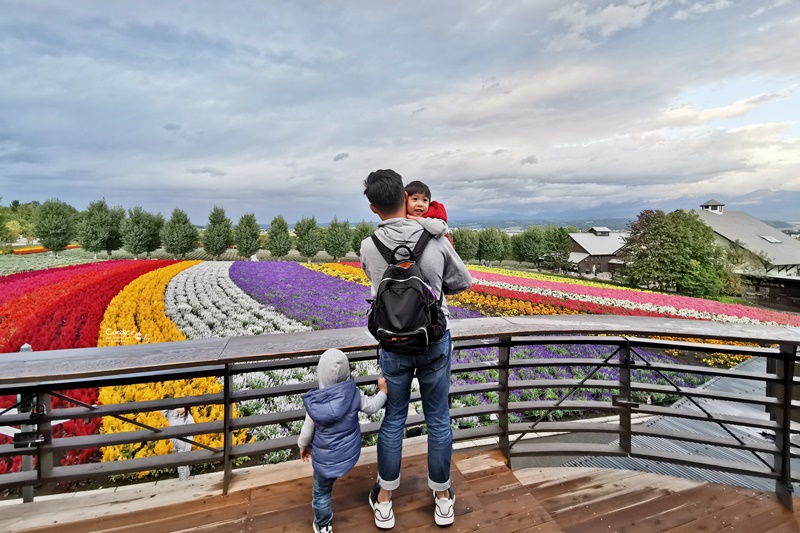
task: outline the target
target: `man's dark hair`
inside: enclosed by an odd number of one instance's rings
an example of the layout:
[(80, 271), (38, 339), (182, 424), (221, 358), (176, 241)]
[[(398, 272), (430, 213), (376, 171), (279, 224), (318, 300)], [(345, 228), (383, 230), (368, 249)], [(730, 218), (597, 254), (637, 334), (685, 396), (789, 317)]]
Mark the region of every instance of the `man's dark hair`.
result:
[(427, 185), (420, 181), (413, 181), (406, 185), (405, 190), (409, 196), (416, 194), (422, 194), (430, 200), (431, 198), (431, 191)]
[(399, 210), (404, 205), (405, 199), (402, 178), (399, 174), (392, 170), (388, 169), (382, 169), (371, 172), (364, 182), (364, 194), (379, 213), (389, 214)]

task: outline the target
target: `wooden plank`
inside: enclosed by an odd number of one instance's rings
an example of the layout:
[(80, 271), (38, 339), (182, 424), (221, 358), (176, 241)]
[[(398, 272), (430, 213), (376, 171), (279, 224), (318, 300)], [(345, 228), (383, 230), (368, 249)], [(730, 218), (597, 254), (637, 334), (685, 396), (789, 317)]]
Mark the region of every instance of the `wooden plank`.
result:
[[(682, 526), (709, 515), (713, 515), (728, 507), (734, 506), (751, 497), (754, 492), (739, 488), (713, 484), (708, 484), (697, 488), (698, 492), (695, 499), (687, 501), (682, 505), (678, 504), (673, 508), (654, 515), (647, 520), (630, 525), (620, 525), (618, 529), (619, 533), (661, 533), (670, 529)], [(649, 503), (649, 505), (657, 505), (660, 499)]]
[[(605, 514), (602, 518), (602, 524), (610, 530), (615, 531), (621, 531), (628, 527), (630, 531), (644, 531), (645, 525), (649, 523), (660, 524), (662, 520), (657, 516), (662, 514), (698, 501), (702, 501), (704, 497), (708, 495), (708, 488), (706, 484), (701, 484), (681, 492), (675, 492), (659, 498), (652, 498), (637, 502), (633, 505), (620, 509), (613, 510)], [(660, 531), (660, 528), (652, 528), (647, 531)], [(577, 526), (575, 530), (581, 530)]]
[[(641, 476), (643, 473), (621, 470), (588, 469), (591, 471), (579, 473), (574, 477), (557, 479), (549, 481), (544, 481), (540, 483), (526, 483), (532, 494), (544, 505), (547, 500), (560, 495), (590, 488), (596, 488), (615, 481), (619, 481), (634, 477)], [(520, 479), (519, 474), (516, 478)]]
[[(751, 518), (766, 511), (774, 510), (781, 506), (775, 499), (757, 491), (753, 491), (753, 495), (740, 501), (735, 505), (728, 506), (716, 512), (712, 515), (707, 515), (677, 527), (664, 531), (671, 533), (690, 533), (698, 531), (717, 531), (727, 528), (736, 527), (736, 524)], [(757, 529), (749, 531), (762, 531), (759, 527)]]

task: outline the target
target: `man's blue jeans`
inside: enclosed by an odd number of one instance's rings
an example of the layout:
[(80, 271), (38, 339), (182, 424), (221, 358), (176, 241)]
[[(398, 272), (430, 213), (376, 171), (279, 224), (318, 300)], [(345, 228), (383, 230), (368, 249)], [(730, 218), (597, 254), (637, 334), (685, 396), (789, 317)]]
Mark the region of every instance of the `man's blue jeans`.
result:
[(328, 478), (320, 475), (314, 471), (312, 478), (312, 506), (314, 513), (314, 522), (319, 526), (325, 526), (332, 522), (333, 516), (331, 508), (331, 502), (333, 486), (337, 478)]
[(450, 469), (452, 453), (452, 433), (448, 397), (450, 384), (452, 345), (449, 329), (441, 340), (428, 346), (425, 352), (416, 356), (400, 355), (380, 350), (380, 367), (388, 386), (388, 397), (385, 406), (385, 415), (380, 428), (377, 447), (379, 483), (386, 491), (399, 488), (403, 433), (408, 411), (412, 379), (417, 375), (428, 437), (428, 484), (431, 489), (439, 491), (447, 490), (450, 486)]

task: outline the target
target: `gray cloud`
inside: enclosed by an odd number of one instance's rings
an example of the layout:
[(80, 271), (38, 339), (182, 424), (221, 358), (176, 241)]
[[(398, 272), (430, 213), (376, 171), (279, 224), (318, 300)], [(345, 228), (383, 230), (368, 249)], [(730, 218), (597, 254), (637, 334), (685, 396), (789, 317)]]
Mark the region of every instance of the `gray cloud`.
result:
[(204, 168), (187, 169), (187, 173), (195, 175), (208, 175), (218, 177), (227, 176), (226, 172), (214, 168), (208, 167), (202, 167)]
[[(0, 49), (5, 59), (0, 75), (0, 189), (4, 198), (40, 199), (55, 195), (81, 208), (104, 195), (110, 203), (168, 212), (184, 205), (194, 221), (203, 222), (215, 203), (226, 206), (232, 218), (250, 210), (266, 221), (280, 213), (290, 221), (314, 214), (320, 220), (373, 218), (362, 198), (361, 182), (372, 169), (392, 167), (408, 179), (423, 179), (456, 218), (516, 210), (527, 213), (621, 203), (651, 205), (688, 191), (712, 197), (721, 189), (743, 195), (760, 188), (800, 191), (800, 95), (800, 37), (797, 9), (783, 0), (770, 0), (763, 9), (738, 3), (686, 0), (590, 0), (474, 5), (456, 2), (367, 5), (346, 1), (338, 4), (221, 6), (209, 1), (148, 4), (147, 10), (128, 4), (8, 1), (0, 25)], [(393, 43), (366, 52), (363, 43)]]

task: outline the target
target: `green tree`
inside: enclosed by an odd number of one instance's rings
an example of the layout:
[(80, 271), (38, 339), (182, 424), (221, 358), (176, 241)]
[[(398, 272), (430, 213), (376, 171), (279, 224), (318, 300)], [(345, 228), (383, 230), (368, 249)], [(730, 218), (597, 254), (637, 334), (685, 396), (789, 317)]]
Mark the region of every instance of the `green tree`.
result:
[(105, 250), (110, 258), (113, 251), (119, 249), (122, 245), (121, 225), (125, 215), (124, 209), (120, 207), (109, 208), (105, 200), (101, 199), (90, 203), (87, 208), (78, 227), (77, 238), (78, 242), (83, 249), (93, 253), (97, 258), (97, 253)]
[(540, 268), (542, 257), (545, 252), (545, 241), (544, 230), (539, 226), (530, 226), (521, 233), (516, 235), (512, 239), (512, 251), (513, 259), (522, 262), (532, 263)]
[(351, 249), (351, 240), (352, 236), (349, 221), (345, 220), (340, 222), (336, 216), (329, 225), (325, 241), (325, 251), (332, 256), (335, 261), (345, 256)]
[(484, 229), (479, 232), (479, 242), (477, 256), (480, 260), (489, 262), (502, 260), (505, 254), (503, 234), (502, 230), (497, 227), (490, 227)]
[(231, 220), (226, 217), (224, 209), (218, 206), (214, 206), (209, 216), (208, 222), (203, 235), (203, 244), (205, 252), (217, 259), (221, 255), (226, 252), (229, 247), (233, 242)]
[(36, 233), (41, 244), (45, 247), (53, 251), (56, 256), (75, 238), (76, 230), (76, 210), (71, 206), (57, 199), (52, 199), (44, 202), (38, 210), (36, 222)]
[(551, 224), (544, 228), (543, 232), (544, 236), (544, 243), (543, 264), (548, 267), (553, 269), (560, 268), (567, 268), (569, 265), (569, 257), (572, 246), (572, 241), (568, 234), (571, 232), (577, 232), (577, 228), (571, 227), (559, 227)]
[(138, 255), (148, 251), (152, 244), (152, 233), (155, 222), (155, 217), (140, 206), (136, 206), (128, 211), (128, 216), (123, 220), (121, 228), (122, 234), (123, 248), (134, 256), (138, 260)]
[(466, 228), (457, 228), (450, 233), (456, 253), (459, 255), (463, 262), (467, 262), (477, 257), (479, 246), (479, 233), (474, 230)]
[(234, 241), (238, 254), (245, 257), (250, 257), (256, 254), (260, 248), (260, 238), (261, 229), (254, 213), (248, 213), (241, 216), (234, 230)]
[(695, 213), (679, 210), (666, 214), (660, 210), (643, 210), (636, 220), (629, 223), (630, 235), (622, 255), (626, 263), (624, 274), (632, 285), (651, 287), (664, 291), (675, 291), (696, 296), (712, 296), (720, 293), (726, 282), (725, 255), (723, 249), (716, 244), (713, 231)]
[(278, 215), (272, 219), (268, 233), (269, 236), (268, 249), (273, 258), (278, 259), (287, 255), (291, 248), (291, 243), (288, 230), (288, 225), (282, 216)]
[(295, 224), (294, 230), (296, 238), (296, 247), (299, 254), (307, 259), (309, 263), (314, 256), (322, 249), (322, 243), (318, 226), (315, 217), (304, 217)]
[(191, 222), (187, 214), (181, 209), (175, 208), (170, 218), (164, 225), (161, 231), (161, 240), (166, 252), (176, 257), (180, 257), (185, 258), (186, 254), (193, 251), (198, 247), (199, 233), (197, 229)]
[(152, 214), (148, 213), (147, 238), (146, 248), (145, 250), (149, 258), (151, 253), (157, 250), (161, 247), (161, 239), (160, 235), (165, 223), (165, 219), (160, 213)]
[(6, 231), (5, 240), (12, 243), (18, 240), (22, 232), (22, 227), (19, 221), (15, 220), (8, 220), (4, 225)]
[(352, 237), (351, 248), (355, 251), (356, 255), (360, 256), (360, 249), (362, 241), (366, 238), (370, 237), (375, 231), (374, 223), (363, 220), (361, 222), (357, 223), (352, 232)]

